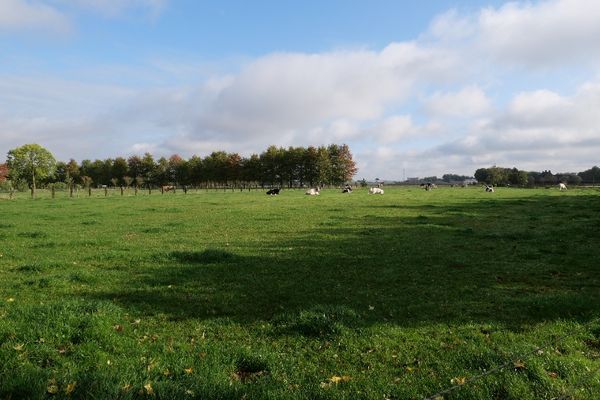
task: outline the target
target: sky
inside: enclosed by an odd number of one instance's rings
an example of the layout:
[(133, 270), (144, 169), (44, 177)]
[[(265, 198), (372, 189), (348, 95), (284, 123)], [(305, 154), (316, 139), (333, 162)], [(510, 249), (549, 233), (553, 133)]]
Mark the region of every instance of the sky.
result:
[(223, 150), (248, 156), (274, 145), (286, 147), (348, 143), (359, 168), (356, 178), (396, 180), (450, 173), (472, 175), (477, 168), (495, 165), (536, 171), (577, 172), (600, 164), (600, 0), (540, 0), (507, 2), (498, 0), (441, 0), (422, 2), (395, 0), (213, 1), (197, 0), (0, 0), (0, 161), (9, 150), (26, 143), (40, 143), (61, 160), (109, 158), (150, 152), (157, 157), (177, 154), (187, 157)]

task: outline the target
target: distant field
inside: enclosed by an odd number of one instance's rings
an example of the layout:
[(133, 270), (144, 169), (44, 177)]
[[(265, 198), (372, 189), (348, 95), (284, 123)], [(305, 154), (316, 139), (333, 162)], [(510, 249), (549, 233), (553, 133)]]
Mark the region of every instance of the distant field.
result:
[[(240, 399), (422, 399), (455, 384), (463, 386), (439, 399), (600, 399), (600, 227), (600, 190), (500, 189), (490, 195), (479, 188), (442, 188), (428, 192), (415, 188), (393, 188), (381, 196), (369, 196), (364, 189), (348, 195), (326, 189), (319, 197), (305, 196), (302, 191), (286, 191), (274, 198), (259, 192), (205, 192), (133, 195), (99, 191), (71, 199), (63, 192), (53, 200), (44, 192), (35, 201), (20, 193), (13, 201), (0, 199), (0, 399), (87, 398)], [(471, 382), (467, 379), (506, 364), (505, 368)]]

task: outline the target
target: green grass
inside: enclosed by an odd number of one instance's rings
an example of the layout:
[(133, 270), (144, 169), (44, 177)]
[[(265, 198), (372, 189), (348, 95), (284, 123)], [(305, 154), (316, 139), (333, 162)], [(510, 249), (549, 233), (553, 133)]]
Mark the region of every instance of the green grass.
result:
[(368, 196), (365, 189), (346, 196), (329, 189), (316, 198), (299, 191), (284, 191), (276, 198), (258, 192), (200, 192), (123, 196), (98, 191), (91, 197), (68, 198), (63, 192), (53, 200), (44, 192), (34, 201), (21, 194), (14, 200), (0, 200), (0, 399), (86, 398), (241, 399), (420, 399), (516, 358), (520, 362), (447, 394), (444, 399), (549, 399), (563, 395), (568, 399), (600, 399), (600, 350), (600, 257), (600, 191), (580, 189), (561, 194), (556, 190), (499, 189), (491, 195), (480, 189), (443, 188), (429, 192), (413, 188), (387, 189), (384, 196)]

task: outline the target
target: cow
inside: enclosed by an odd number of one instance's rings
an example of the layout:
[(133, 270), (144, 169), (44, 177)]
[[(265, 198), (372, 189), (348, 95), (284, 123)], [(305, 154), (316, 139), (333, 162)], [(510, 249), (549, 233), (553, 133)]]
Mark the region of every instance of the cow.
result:
[(493, 186), (489, 185), (485, 185), (485, 190), (486, 192), (490, 192), (493, 193), (494, 191), (494, 190)]
[(567, 186), (563, 183), (562, 182), (557, 186), (559, 186), (559, 190), (561, 191), (563, 190), (567, 190)]
[(352, 193), (352, 187), (350, 185), (346, 184), (342, 191), (342, 193)]
[(317, 188), (312, 188), (305, 192), (306, 195), (312, 195), (310, 196), (318, 195), (320, 194), (320, 190), (317, 186)]
[(268, 195), (272, 195), (270, 196), (278, 195), (280, 192), (280, 188), (272, 188), (265, 193)]
[(380, 188), (376, 188), (370, 188), (369, 190), (369, 194), (384, 194), (384, 190)]
[(428, 182), (427, 183), (421, 184), (421, 188), (422, 186), (426, 191), (430, 191), (432, 189), (437, 188), (437, 186), (435, 184)]
[(171, 185), (165, 185), (161, 187), (161, 192), (164, 192), (175, 191), (176, 187), (177, 186)]

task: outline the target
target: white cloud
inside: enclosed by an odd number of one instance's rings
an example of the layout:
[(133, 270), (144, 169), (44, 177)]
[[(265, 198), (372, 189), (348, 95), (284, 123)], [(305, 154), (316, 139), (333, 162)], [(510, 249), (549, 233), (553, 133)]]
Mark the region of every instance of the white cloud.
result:
[(29, 30), (59, 33), (61, 34), (68, 33), (72, 27), (68, 17), (55, 8), (40, 1), (16, 0), (2, 0), (0, 3), (0, 31), (24, 31)]
[(119, 16), (128, 11), (136, 11), (147, 12), (153, 16), (158, 16), (165, 7), (168, 1), (169, 0), (57, 0), (66, 5), (88, 9), (102, 14), (103, 15), (111, 17)]
[(468, 135), (462, 138), (439, 146), (429, 154), (438, 156), (453, 156), (462, 158), (464, 164), (479, 167), (494, 164), (534, 169), (547, 168), (561, 171), (580, 170), (597, 164), (597, 155), (600, 151), (600, 116), (596, 111), (600, 105), (600, 85), (588, 83), (583, 85), (571, 96), (561, 96), (556, 93), (545, 90), (519, 93), (509, 103), (504, 111), (497, 114), (486, 123), (474, 125)]
[(600, 45), (600, 2), (587, 0), (553, 0), (536, 3), (509, 3), (498, 9), (484, 9), (479, 16), (480, 40), (483, 46), (488, 49), (495, 58), (514, 62), (546, 67), (550, 64), (566, 62), (566, 58), (573, 57), (598, 60)]
[(149, 15), (156, 18), (167, 5), (168, 0), (0, 0), (0, 31), (17, 32), (27, 31), (48, 32), (63, 34), (70, 33), (73, 29), (75, 13), (71, 11), (86, 9), (108, 17), (116, 17), (129, 12), (136, 12)]
[(600, 2), (592, 0), (544, 0), (535, 2), (509, 2), (498, 8), (488, 7), (473, 15), (463, 15), (453, 10), (442, 15), (433, 20), (427, 35), (443, 42), (453, 42), (469, 52), (507, 64), (546, 69), (562, 65), (571, 65), (575, 62), (591, 63), (597, 65), (600, 59)]
[(491, 100), (488, 98), (483, 90), (476, 86), (469, 86), (457, 92), (449, 93), (436, 92), (426, 100), (424, 105), (427, 112), (434, 117), (472, 117), (487, 113), (491, 110)]

